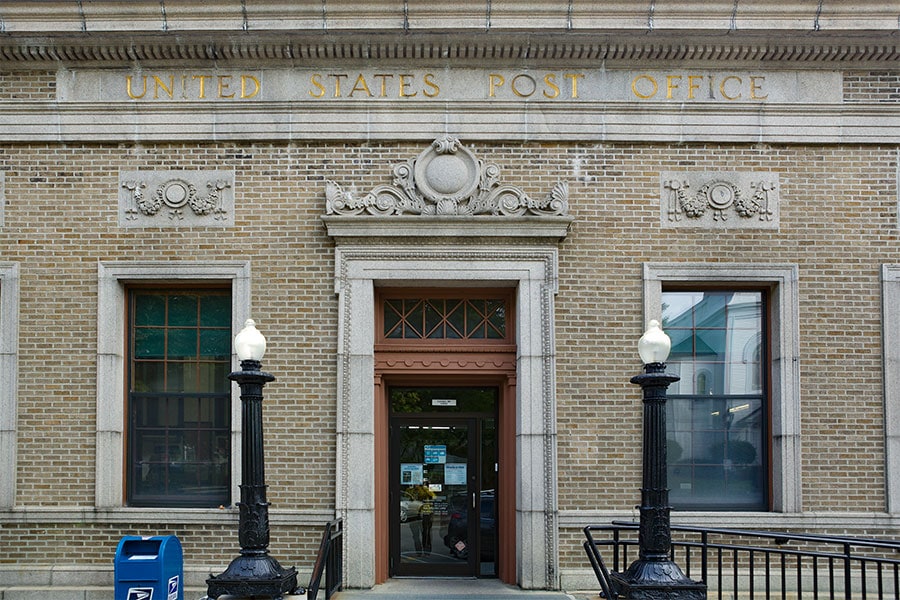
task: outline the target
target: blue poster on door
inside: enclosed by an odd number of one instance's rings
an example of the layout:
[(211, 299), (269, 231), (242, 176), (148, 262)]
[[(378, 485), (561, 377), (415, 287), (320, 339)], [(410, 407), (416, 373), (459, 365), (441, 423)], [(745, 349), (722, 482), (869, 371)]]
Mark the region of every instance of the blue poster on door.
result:
[(424, 445), (424, 464), (442, 464), (446, 463), (446, 458), (447, 454), (446, 445)]

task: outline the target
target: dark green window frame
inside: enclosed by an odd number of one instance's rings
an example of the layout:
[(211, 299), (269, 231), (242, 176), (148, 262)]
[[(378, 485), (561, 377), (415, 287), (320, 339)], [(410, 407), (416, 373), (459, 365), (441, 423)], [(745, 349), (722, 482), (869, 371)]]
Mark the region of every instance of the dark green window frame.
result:
[(166, 288), (133, 287), (128, 289), (128, 374), (126, 503), (130, 506), (217, 507), (231, 503), (231, 384), (227, 378), (231, 365), (231, 288)]

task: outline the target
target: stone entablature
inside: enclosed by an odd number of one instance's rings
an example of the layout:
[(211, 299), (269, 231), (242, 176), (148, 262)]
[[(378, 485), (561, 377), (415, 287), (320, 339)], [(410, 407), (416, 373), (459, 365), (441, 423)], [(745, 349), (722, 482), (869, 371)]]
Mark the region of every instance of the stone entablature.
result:
[(125, 103), (147, 105), (178, 103), (206, 103), (257, 104), (269, 102), (293, 102), (323, 104), (345, 101), (354, 103), (535, 102), (554, 104), (625, 103), (665, 103), (758, 105), (786, 103), (829, 104), (842, 102), (842, 81), (840, 71), (792, 71), (722, 67), (718, 68), (675, 67), (666, 69), (585, 67), (562, 62), (542, 67), (525, 66), (514, 68), (498, 65), (477, 68), (457, 66), (451, 68), (385, 64), (361, 67), (339, 66), (322, 63), (310, 67), (285, 68), (248, 65), (237, 68), (217, 68), (66, 69), (58, 71), (56, 87), (59, 102)]

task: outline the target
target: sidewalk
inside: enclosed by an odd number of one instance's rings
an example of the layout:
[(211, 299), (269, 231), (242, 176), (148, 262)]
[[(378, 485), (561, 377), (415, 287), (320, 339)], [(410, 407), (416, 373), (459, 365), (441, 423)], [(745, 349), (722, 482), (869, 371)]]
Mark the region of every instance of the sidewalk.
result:
[[(539, 590), (522, 590), (493, 579), (423, 578), (409, 579), (394, 578), (369, 590), (348, 590), (339, 592), (332, 596), (333, 600), (417, 600), (425, 598), (429, 600), (514, 600), (518, 598), (522, 600), (581, 600), (596, 599), (597, 595), (567, 593)], [(324, 595), (320, 593), (319, 597), (324, 599)]]

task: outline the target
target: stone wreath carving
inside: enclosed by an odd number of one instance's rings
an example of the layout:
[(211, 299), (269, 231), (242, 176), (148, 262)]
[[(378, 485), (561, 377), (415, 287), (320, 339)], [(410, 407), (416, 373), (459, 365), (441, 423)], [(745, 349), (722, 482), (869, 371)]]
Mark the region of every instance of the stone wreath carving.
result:
[(183, 220), (185, 207), (189, 207), (193, 214), (200, 216), (211, 215), (214, 220), (226, 220), (228, 211), (222, 206), (222, 191), (232, 186), (226, 179), (217, 179), (206, 181), (207, 195), (200, 196), (195, 185), (191, 182), (181, 178), (174, 178), (157, 185), (149, 195), (144, 192), (147, 187), (147, 181), (134, 179), (121, 182), (123, 187), (130, 191), (133, 207), (125, 210), (127, 220), (133, 221), (139, 219), (139, 214), (149, 217), (156, 216), (165, 206), (165, 211), (171, 220)]
[(745, 220), (756, 217), (761, 221), (772, 221), (774, 213), (774, 201), (773, 194), (777, 188), (776, 182), (772, 180), (751, 181), (749, 193), (745, 193), (738, 184), (723, 178), (707, 181), (698, 187), (696, 192), (690, 193), (691, 182), (686, 179), (670, 179), (663, 182), (668, 194), (667, 214), (670, 221), (680, 221), (683, 216), (689, 219), (701, 219), (709, 210), (714, 221), (726, 221), (732, 211)]
[(375, 215), (492, 215), (515, 216), (527, 215), (560, 216), (568, 214), (568, 185), (564, 182), (557, 183), (544, 200), (534, 200), (518, 187), (500, 183), (500, 168), (493, 164), (485, 164), (455, 138), (446, 136), (436, 140), (417, 157), (393, 166), (394, 184), (377, 186), (365, 195), (357, 197), (334, 181), (326, 180), (326, 214), (355, 215), (364, 213)]

